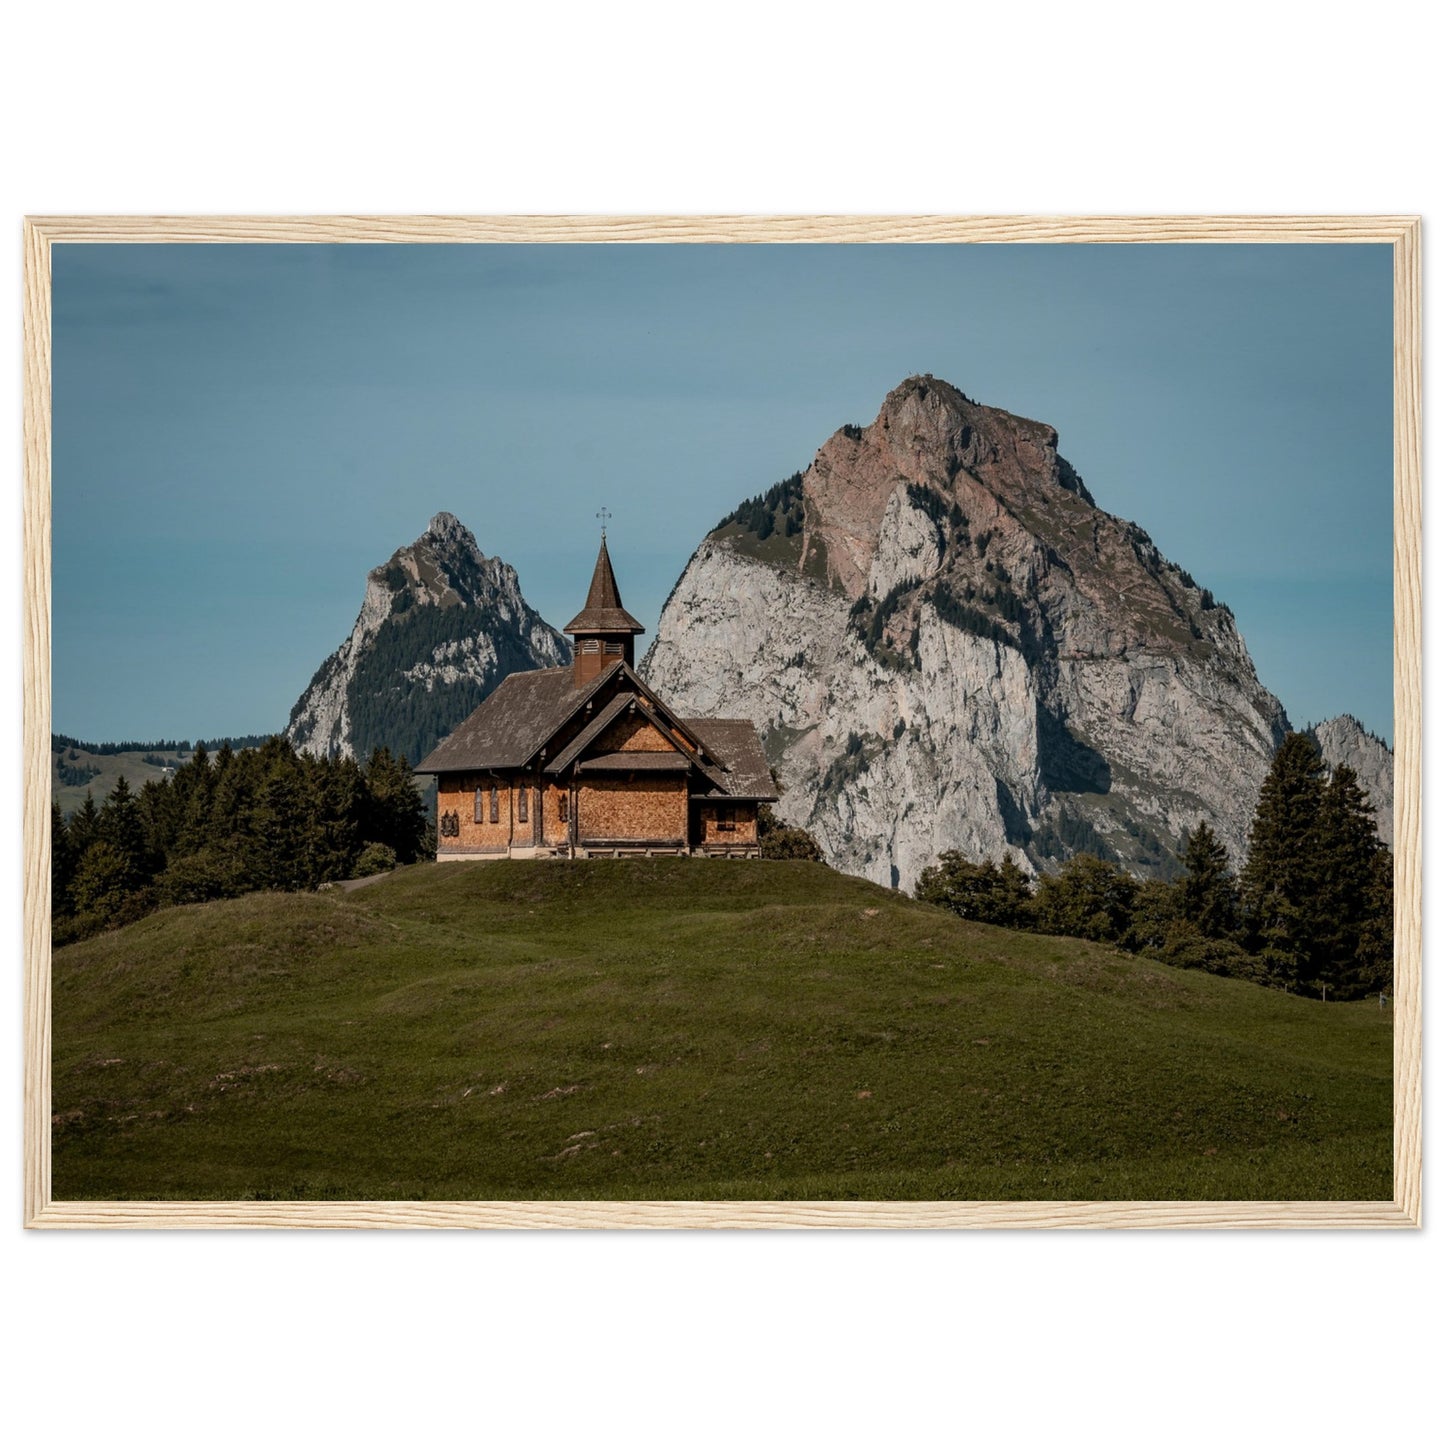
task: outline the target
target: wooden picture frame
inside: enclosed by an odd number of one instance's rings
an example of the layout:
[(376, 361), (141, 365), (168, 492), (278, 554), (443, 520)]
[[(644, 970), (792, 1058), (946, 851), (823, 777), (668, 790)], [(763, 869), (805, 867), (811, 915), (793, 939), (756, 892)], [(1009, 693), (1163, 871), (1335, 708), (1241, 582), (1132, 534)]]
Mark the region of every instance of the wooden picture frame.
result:
[[(24, 229), (24, 689), (24, 1224), (33, 1228), (405, 1228), (420, 1227), (603, 1228), (986, 1227), (1313, 1228), (1419, 1226), (1421, 1219), (1422, 1144), (1421, 865), (1421, 357), (1420, 220), (1409, 216), (1269, 217), (131, 217), (31, 217)], [(1394, 442), (1395, 974), (1393, 1199), (1387, 1202), (758, 1203), (488, 1202), (433, 1203), (55, 1202), (51, 1194), (49, 751), (51, 667), (51, 250), (58, 243), (190, 243), (799, 243), (1368, 243), (1392, 245), (1394, 262)]]

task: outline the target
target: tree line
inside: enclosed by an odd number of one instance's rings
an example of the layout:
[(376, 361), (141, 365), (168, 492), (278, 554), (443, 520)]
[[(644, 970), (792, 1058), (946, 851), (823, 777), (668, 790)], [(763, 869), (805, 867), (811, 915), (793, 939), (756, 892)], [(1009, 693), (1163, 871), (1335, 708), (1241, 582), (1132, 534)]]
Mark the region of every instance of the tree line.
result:
[(1377, 837), (1373, 809), (1348, 765), (1329, 772), (1311, 735), (1291, 732), (1277, 752), (1258, 799), (1245, 866), (1236, 876), (1223, 845), (1203, 821), (1188, 835), (1179, 858), (1181, 873), (1174, 881), (1138, 880), (1117, 865), (1081, 852), (1035, 885), (1012, 860), (974, 862), (955, 851), (945, 852), (921, 877), (914, 896), (978, 921), (1105, 942), (1170, 963), (1327, 998), (1350, 999), (1391, 988), (1393, 958), (1393, 857)]
[(52, 805), (52, 935), (56, 946), (141, 917), (158, 906), (205, 901), (263, 889), (304, 890), (416, 860), (430, 848), (428, 815), (406, 760), (378, 748), (364, 766), (351, 759), (317, 759), (297, 752), (284, 737), (272, 736), (254, 750), (236, 751), (224, 744), (213, 756), (202, 746), (167, 779), (147, 781), (137, 793), (122, 777), (100, 807), (90, 795), (68, 820)]
[[(52, 733), (52, 751), (68, 750), (73, 759), (77, 750), (97, 756), (113, 756), (131, 752), (173, 753), (178, 754), (192, 751), (192, 741), (163, 739), (154, 741), (127, 741), (96, 743), (87, 742), (68, 735)], [(225, 745), (237, 750), (257, 747), (266, 741), (268, 734), (236, 735), (222, 738), (197, 739), (193, 747), (216, 751)]]

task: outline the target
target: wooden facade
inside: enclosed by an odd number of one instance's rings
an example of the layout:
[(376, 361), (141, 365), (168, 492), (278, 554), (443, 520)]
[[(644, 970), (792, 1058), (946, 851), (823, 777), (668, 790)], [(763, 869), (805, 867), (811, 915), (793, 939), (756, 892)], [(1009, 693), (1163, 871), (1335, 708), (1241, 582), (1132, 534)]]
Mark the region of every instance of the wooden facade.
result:
[(776, 798), (760, 739), (751, 721), (678, 717), (632, 668), (634, 638), (643, 629), (621, 606), (604, 537), (586, 606), (566, 629), (574, 638), (574, 662), (567, 667), (512, 674), (417, 769), (437, 776), (438, 860), (552, 856), (579, 857), (663, 853), (758, 857), (758, 807)]

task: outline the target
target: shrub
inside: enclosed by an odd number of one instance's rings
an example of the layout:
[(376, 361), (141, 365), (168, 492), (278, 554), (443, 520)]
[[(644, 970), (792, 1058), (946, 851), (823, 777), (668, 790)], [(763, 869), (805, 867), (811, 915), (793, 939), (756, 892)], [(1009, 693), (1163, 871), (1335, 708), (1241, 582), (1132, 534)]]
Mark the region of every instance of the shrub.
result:
[(822, 862), (822, 850), (814, 837), (804, 829), (779, 823), (769, 806), (763, 805), (759, 811), (758, 830), (761, 856), (766, 859), (796, 860)]
[(1243, 979), (1254, 983), (1265, 984), (1274, 981), (1265, 961), (1249, 954), (1234, 941), (1207, 937), (1187, 923), (1176, 923), (1171, 926), (1159, 956), (1165, 962), (1175, 967), (1197, 969), (1218, 975)]
[(1033, 896), (1028, 878), (1012, 859), (1006, 857), (997, 866), (991, 859), (977, 864), (966, 860), (961, 853), (951, 850), (941, 854), (937, 863), (924, 870), (915, 889), (916, 899), (948, 908), (962, 918), (1008, 927), (1027, 927), (1032, 918)]
[(372, 876), (376, 874), (390, 871), (397, 866), (397, 853), (385, 844), (372, 842), (366, 845), (359, 856), (353, 875), (358, 878)]
[(236, 853), (215, 848), (205, 848), (193, 854), (176, 858), (158, 878), (158, 890), (161, 903), (168, 905), (179, 905), (239, 896), (254, 886), (243, 861)]

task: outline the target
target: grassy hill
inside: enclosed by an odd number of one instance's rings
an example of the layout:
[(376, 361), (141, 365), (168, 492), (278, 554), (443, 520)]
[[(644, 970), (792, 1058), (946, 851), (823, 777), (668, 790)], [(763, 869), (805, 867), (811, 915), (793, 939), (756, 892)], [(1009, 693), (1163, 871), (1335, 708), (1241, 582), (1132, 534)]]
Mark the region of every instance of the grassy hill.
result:
[[(94, 753), (82, 747), (59, 746), (52, 741), (52, 795), (67, 818), (82, 805), (87, 792), (91, 793), (97, 805), (101, 805), (122, 776), (136, 793), (148, 781), (161, 781), (166, 774), (164, 766), (145, 761), (146, 757), (162, 757), (172, 769), (190, 759), (190, 753), (157, 753), (150, 749), (111, 753)], [(81, 782), (67, 782), (61, 768), (75, 771), (69, 775), (90, 774)]]
[(54, 1191), (56, 1199), (114, 1198), (1389, 1199), (1391, 1190), (1391, 1023), (1374, 1005), (1328, 1005), (1118, 954), (1104, 947), (978, 926), (815, 864), (664, 860), (418, 865), (351, 894), (267, 895), (164, 911), (127, 928), (56, 952), (54, 963)]

